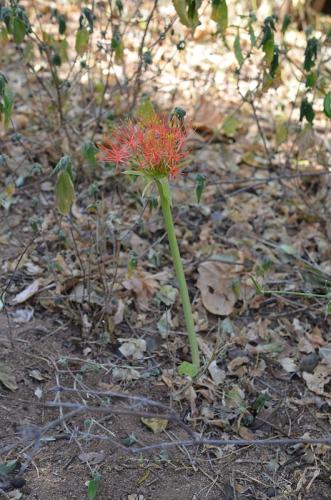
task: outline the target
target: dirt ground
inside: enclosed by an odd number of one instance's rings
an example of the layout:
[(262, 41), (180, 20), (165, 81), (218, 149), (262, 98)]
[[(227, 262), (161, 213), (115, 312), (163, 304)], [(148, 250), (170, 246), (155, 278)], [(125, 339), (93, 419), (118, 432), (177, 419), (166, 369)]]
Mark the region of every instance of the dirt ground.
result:
[[(169, 15), (162, 1), (149, 42), (155, 58), (144, 74), (149, 95), (159, 108), (170, 112), (174, 105), (187, 109), (189, 160), (182, 174), (171, 180), (174, 218), (190, 293), (203, 366), (198, 378), (193, 381), (177, 372), (181, 362), (190, 359), (180, 302), (161, 215), (152, 196), (142, 199), (143, 186), (105, 165), (89, 163), (80, 151), (85, 138), (99, 144), (115, 123), (110, 111), (120, 114), (125, 108), (117, 87), (123, 69), (118, 63), (108, 85), (93, 86), (85, 77), (85, 65), (77, 66), (71, 94), (62, 86), (66, 132), (57, 126), (58, 110), (50, 105), (47, 87), (54, 96), (53, 77), (36, 49), (35, 71), (23, 66), (15, 46), (1, 56), (11, 88), (16, 92), (12, 128), (0, 130), (1, 163), (0, 200), (0, 497), (7, 499), (70, 500), (74, 499), (105, 500), (327, 500), (331, 498), (331, 333), (330, 329), (331, 235), (330, 131), (319, 100), (313, 129), (299, 121), (297, 69), (303, 59), (305, 36), (295, 28), (287, 40), (290, 56), (282, 68), (282, 81), (256, 94), (254, 102), (244, 101), (237, 91), (249, 92), (249, 84), (260, 79), (261, 51), (238, 72), (235, 55), (211, 30), (205, 18), (193, 37), (178, 23), (165, 41), (158, 25)], [(69, 216), (61, 216), (55, 205), (53, 169), (61, 157), (71, 154), (75, 174), (75, 201)], [(127, 71), (135, 72), (139, 21), (126, 36)], [(69, 48), (74, 52), (73, 36), (81, 11), (68, 1)], [(40, 2), (41, 21), (53, 29), (55, 22), (44, 2)], [(95, 77), (106, 73), (106, 56), (97, 50)], [(259, 445), (260, 439), (298, 440), (292, 444)], [(198, 436), (210, 442), (192, 446), (187, 442)], [(244, 55), (250, 43), (248, 35), (240, 40)], [(320, 439), (319, 444), (300, 444), (301, 439)], [(71, 76), (71, 68), (64, 64), (60, 71)], [(232, 46), (237, 32), (228, 31)], [(330, 75), (330, 58), (325, 56), (327, 69)], [(198, 201), (198, 181), (203, 195)], [(235, 446), (232, 440), (246, 440)]]

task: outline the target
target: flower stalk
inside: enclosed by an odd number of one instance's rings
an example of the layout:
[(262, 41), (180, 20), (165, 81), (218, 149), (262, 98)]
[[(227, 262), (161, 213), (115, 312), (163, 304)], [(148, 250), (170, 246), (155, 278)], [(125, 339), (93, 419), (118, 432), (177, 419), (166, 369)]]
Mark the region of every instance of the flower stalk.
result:
[(162, 180), (156, 180), (160, 197), (160, 201), (164, 219), (164, 222), (168, 238), (170, 250), (174, 266), (180, 294), (188, 337), (191, 352), (192, 362), (197, 373), (200, 367), (199, 350), (190, 300), (186, 281), (181, 257), (176, 236), (175, 231), (171, 208), (171, 197), (167, 178), (163, 178)]

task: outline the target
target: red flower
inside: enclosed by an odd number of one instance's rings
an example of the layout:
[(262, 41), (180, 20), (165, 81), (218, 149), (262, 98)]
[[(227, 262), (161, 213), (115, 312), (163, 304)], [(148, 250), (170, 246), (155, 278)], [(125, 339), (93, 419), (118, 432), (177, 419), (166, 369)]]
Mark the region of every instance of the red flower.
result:
[(165, 117), (155, 115), (153, 118), (135, 123), (129, 122), (125, 125), (118, 128), (113, 134), (111, 141), (106, 141), (104, 145), (100, 146), (100, 152), (99, 157), (101, 161), (129, 165), (131, 169), (143, 170), (149, 175), (153, 177), (159, 177), (172, 176), (176, 175), (179, 171), (183, 161), (187, 157), (187, 153), (184, 149), (185, 142), (187, 134), (182, 124), (175, 121), (170, 123)]

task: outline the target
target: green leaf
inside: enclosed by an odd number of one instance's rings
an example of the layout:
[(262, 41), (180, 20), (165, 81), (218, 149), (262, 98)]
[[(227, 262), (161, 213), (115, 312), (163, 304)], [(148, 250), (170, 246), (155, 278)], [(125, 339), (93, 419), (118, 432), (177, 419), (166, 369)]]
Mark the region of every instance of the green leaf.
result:
[(18, 17), (15, 17), (13, 23), (13, 34), (14, 40), (16, 44), (20, 44), (24, 39), (26, 32), (26, 26), (22, 19)]
[(244, 394), (242, 390), (237, 386), (236, 386), (229, 390), (229, 391), (225, 392), (225, 398), (226, 402), (229, 407), (234, 408), (244, 409), (245, 407), (244, 402), (245, 404)]
[(225, 31), (228, 25), (228, 9), (227, 5), (226, 0), (212, 0), (212, 10), (211, 19), (216, 22), (217, 22), (219, 32), (223, 34)]
[(276, 75), (277, 70), (279, 67), (279, 50), (277, 46), (274, 47), (273, 57), (270, 66), (270, 75), (273, 79)]
[(70, 175), (73, 180), (72, 169), (72, 164), (70, 156), (66, 155), (62, 157), (56, 165), (53, 170), (52, 175), (55, 174), (59, 173), (62, 171), (67, 170), (70, 174)]
[(274, 56), (275, 43), (274, 42), (274, 36), (272, 33), (270, 37), (263, 45), (263, 50), (265, 54), (265, 58), (264, 58), (268, 66), (270, 66), (273, 60)]
[(122, 39), (119, 33), (116, 33), (113, 37), (111, 42), (111, 46), (114, 52), (115, 56), (115, 62), (116, 64), (120, 64), (123, 58), (124, 49), (124, 45), (123, 44)]
[(281, 344), (274, 342), (275, 343), (264, 344), (260, 344), (256, 346), (256, 352), (261, 353), (279, 353), (283, 351), (283, 347)]
[(146, 176), (148, 177), (146, 173), (142, 171), (130, 169), (122, 172), (122, 173), (127, 175), (136, 177), (141, 176)]
[(278, 117), (277, 119), (276, 117), (276, 142), (277, 146), (278, 146), (286, 141), (288, 137), (288, 129), (287, 120), (283, 118)]
[(68, 62), (69, 60), (68, 55), (68, 51), (69, 45), (66, 39), (64, 39), (59, 42), (59, 46), (58, 49), (60, 57), (63, 63), (64, 62)]
[(133, 271), (137, 268), (138, 262), (138, 256), (135, 251), (131, 251), (130, 254), (130, 259), (128, 263), (128, 275), (131, 276)]
[(4, 120), (4, 124), (6, 128), (9, 126), (12, 114), (13, 104), (13, 98), (12, 94), (10, 90), (6, 88), (6, 89), (3, 96), (3, 104)]
[(179, 374), (181, 375), (185, 375), (190, 377), (193, 378), (197, 375), (198, 371), (197, 367), (193, 364), (186, 361), (185, 361), (181, 363), (178, 369)]
[[(94, 28), (94, 19), (95, 17), (91, 9), (87, 7), (83, 7), (82, 10), (82, 15), (85, 16), (86, 20), (87, 20), (90, 32), (92, 33)], [(82, 20), (81, 21), (82, 23)]]
[(264, 290), (256, 279), (253, 275), (250, 275), (250, 277), (254, 285), (257, 295), (264, 295)]
[(0, 72), (0, 96), (3, 96), (5, 92), (6, 84), (7, 86), (8, 81), (4, 74)]
[(314, 119), (314, 115), (315, 115), (312, 105), (308, 100), (306, 97), (302, 99), (300, 109), (300, 116), (299, 120), (302, 121), (304, 117), (305, 118), (306, 118), (309, 123), (312, 124)]
[(316, 63), (318, 48), (318, 40), (314, 37), (307, 41), (307, 44), (304, 55), (305, 55), (304, 64), (304, 68), (308, 73)]
[(238, 31), (234, 41), (234, 50), (235, 56), (237, 60), (240, 67), (241, 67), (244, 61), (244, 60), (241, 49), (240, 42), (239, 33), (239, 29)]
[(88, 483), (88, 489), (87, 493), (88, 497), (88, 500), (95, 500), (97, 497), (98, 490), (100, 485), (101, 476), (99, 473), (95, 472), (93, 475), (93, 477)]
[(61, 66), (62, 62), (61, 57), (59, 53), (54, 53), (52, 57), (52, 64), (55, 66)]
[(250, 38), (252, 48), (253, 47), (257, 46), (256, 45), (256, 38), (253, 27), (252, 26), (251, 22), (250, 22), (248, 27)]
[(6, 27), (0, 29), (0, 47), (3, 48), (8, 42), (8, 31)]
[(10, 460), (5, 462), (6, 463), (0, 464), (0, 475), (6, 475), (14, 471), (18, 463), (18, 461), (14, 459)]
[(126, 436), (126, 437), (122, 439), (122, 444), (127, 447), (129, 447), (136, 443), (137, 441), (137, 439), (133, 433)]
[(279, 245), (279, 249), (281, 250), (288, 255), (295, 256), (299, 255), (297, 250), (294, 246), (287, 244), (284, 243)]
[(174, 7), (179, 18), (181, 23), (185, 26), (191, 28), (195, 28), (199, 24), (198, 13), (198, 9), (201, 4), (201, 0), (195, 0), (191, 1), (183, 0), (172, 0)]
[(262, 393), (258, 395), (252, 406), (253, 410), (257, 413), (259, 413), (265, 406), (269, 398), (268, 394)]
[(115, 3), (118, 10), (120, 17), (123, 11), (123, 4), (121, 0), (116, 0), (116, 2)]
[(135, 113), (135, 114), (137, 118), (138, 119), (144, 123), (150, 122), (151, 121), (156, 117), (156, 113), (153, 105), (150, 99), (148, 98), (144, 98), (140, 103)]
[(90, 165), (94, 167), (97, 166), (97, 161), (96, 156), (98, 152), (98, 149), (92, 141), (88, 140), (86, 140), (83, 144), (81, 148), (81, 150), (83, 157), (87, 160)]
[(89, 40), (89, 33), (87, 29), (85, 28), (78, 29), (78, 30), (76, 34), (75, 47), (77, 54), (81, 56), (87, 51)]
[(198, 174), (196, 177), (196, 192), (197, 202), (200, 203), (201, 197), (204, 189), (205, 183), (205, 176), (201, 174)]
[(240, 125), (240, 123), (236, 116), (232, 114), (225, 117), (222, 126), (222, 130), (224, 134), (228, 137), (234, 137)]
[(75, 192), (73, 182), (71, 177), (68, 171), (64, 169), (58, 176), (55, 188), (55, 192), (56, 204), (58, 209), (62, 215), (67, 215), (70, 210), (75, 197)]
[(287, 14), (286, 14), (283, 21), (281, 31), (283, 35), (284, 35), (287, 30), (287, 29), (291, 22), (291, 16)]
[(323, 103), (323, 110), (326, 116), (331, 119), (331, 92), (329, 92), (325, 95)]
[(59, 30), (59, 34), (62, 35), (65, 33), (66, 29), (66, 19), (64, 15), (60, 14), (57, 19), (58, 19)]
[(312, 71), (307, 75), (306, 80), (306, 87), (309, 88), (313, 88), (315, 85), (317, 81), (318, 76), (316, 71)]

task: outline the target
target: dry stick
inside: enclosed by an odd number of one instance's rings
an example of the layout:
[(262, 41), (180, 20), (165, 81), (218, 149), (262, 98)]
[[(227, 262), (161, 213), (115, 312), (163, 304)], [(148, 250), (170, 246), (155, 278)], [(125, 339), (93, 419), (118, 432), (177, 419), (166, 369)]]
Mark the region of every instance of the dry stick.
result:
[(12, 283), (15, 277), (15, 275), (20, 263), (31, 245), (35, 242), (32, 239), (26, 246), (23, 251), (20, 255), (13, 271), (11, 277), (5, 286), (2, 290), (0, 294), (0, 305), (3, 309), (5, 313), (8, 325), (9, 336), (9, 341), (12, 348), (14, 348), (14, 345), (11, 325), (9, 316), (5, 301), (5, 295), (7, 291)]
[[(226, 440), (218, 439), (210, 439), (198, 437), (186, 426), (174, 412), (169, 413), (169, 409), (162, 404), (142, 397), (116, 393), (99, 391), (87, 391), (92, 393), (112, 395), (117, 398), (131, 400), (146, 404), (150, 404), (161, 409), (166, 408), (167, 413), (157, 414), (155, 412), (141, 411), (129, 408), (119, 409), (111, 407), (95, 407), (82, 404), (50, 401), (46, 403), (48, 407), (54, 407), (69, 408), (73, 410), (66, 414), (63, 413), (60, 417), (41, 428), (27, 429), (26, 436), (23, 436), (23, 441), (30, 441), (28, 447), (33, 446), (33, 450), (36, 451), (40, 445), (43, 436), (51, 429), (57, 426), (70, 418), (85, 412), (107, 413), (121, 415), (128, 415), (163, 418), (177, 422), (181, 427), (193, 437), (189, 439), (170, 442), (163, 442), (145, 446), (129, 448), (124, 448), (127, 453), (138, 454), (156, 449), (166, 449), (181, 446), (197, 446), (201, 445), (212, 446), (250, 446), (254, 445), (259, 446), (286, 446), (298, 444), (307, 445), (315, 445), (322, 444), (331, 446), (331, 438), (283, 438), (250, 440), (242, 439), (230, 439)], [(105, 435), (99, 435), (78, 431), (74, 431), (69, 434), (73, 437), (79, 435), (104, 441), (111, 441), (115, 444), (113, 439)], [(73, 389), (65, 388), (58, 386), (51, 390), (66, 392), (78, 392)], [(15, 445), (11, 445), (0, 448), (0, 454), (7, 452), (15, 447)], [(123, 448), (119, 443), (119, 447)]]
[(254, 117), (258, 128), (259, 133), (261, 137), (264, 147), (268, 159), (269, 165), (269, 167), (272, 167), (272, 156), (269, 150), (266, 139), (257, 114), (255, 105), (253, 99), (251, 99), (248, 101), (252, 108)]
[[(250, 440), (240, 439), (235, 439), (223, 440), (200, 438), (202, 439), (183, 440), (179, 440), (171, 442), (165, 442), (139, 447), (127, 448), (128, 453), (138, 454), (158, 449), (167, 449), (180, 446), (197, 446), (201, 445), (222, 447), (220, 446), (250, 446), (254, 445), (259, 446), (289, 446), (298, 444), (307, 445), (316, 445), (323, 444), (331, 447), (331, 438), (302, 439), (298, 438), (283, 438)], [(107, 440), (108, 436), (89, 435), (92, 437), (102, 440)]]
[[(109, 86), (109, 81), (110, 69), (112, 65), (112, 54), (109, 54), (109, 60), (107, 70), (107, 76), (106, 81), (102, 94), (101, 101), (96, 119), (96, 122), (92, 132), (91, 139), (92, 142), (97, 132), (100, 125), (102, 115), (103, 107), (105, 100), (105, 96), (108, 90)], [(115, 71), (114, 74), (116, 74)]]
[(154, 0), (154, 3), (150, 14), (147, 19), (145, 28), (138, 52), (139, 62), (137, 70), (135, 75), (134, 90), (133, 98), (131, 103), (130, 110), (134, 109), (139, 93), (141, 86), (141, 76), (143, 64), (143, 50), (145, 45), (145, 41), (148, 31), (150, 23), (152, 19), (158, 3), (158, 0)]

